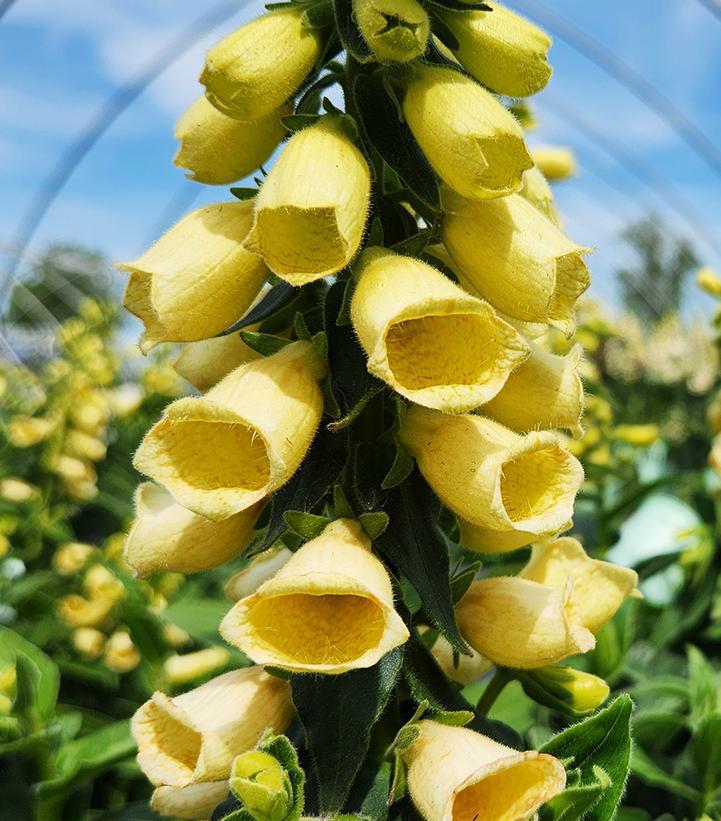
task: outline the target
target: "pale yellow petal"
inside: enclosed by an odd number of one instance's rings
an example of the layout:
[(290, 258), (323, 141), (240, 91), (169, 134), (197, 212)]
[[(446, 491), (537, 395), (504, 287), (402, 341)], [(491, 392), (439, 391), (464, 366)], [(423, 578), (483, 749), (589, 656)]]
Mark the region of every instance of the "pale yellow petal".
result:
[(573, 176), (577, 173), (576, 160), (574, 154), (571, 149), (558, 146), (538, 146), (531, 149), (531, 155), (536, 165), (547, 179), (551, 181), (560, 181)]
[(245, 344), (238, 332), (215, 338), (188, 343), (183, 346), (180, 354), (173, 364), (175, 371), (197, 389), (202, 392), (206, 391), (242, 364), (261, 358), (260, 354)]
[(281, 546), (275, 546), (253, 557), (243, 569), (232, 576), (225, 585), (224, 592), (227, 598), (232, 601), (237, 601), (254, 593), (265, 582), (272, 577), (286, 564), (293, 554), (288, 548)]
[(229, 791), (228, 781), (224, 781), (198, 783), (182, 787), (161, 786), (156, 788), (151, 796), (150, 805), (152, 810), (159, 815), (192, 821), (203, 821), (211, 817), (216, 806), (226, 799)]

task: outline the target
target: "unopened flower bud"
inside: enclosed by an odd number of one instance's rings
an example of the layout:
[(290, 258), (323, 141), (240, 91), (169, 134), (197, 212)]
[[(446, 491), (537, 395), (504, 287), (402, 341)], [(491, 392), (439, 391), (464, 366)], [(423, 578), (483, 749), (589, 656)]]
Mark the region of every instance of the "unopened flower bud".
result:
[(99, 657), (103, 651), (106, 640), (105, 634), (99, 630), (89, 627), (80, 627), (73, 631), (72, 638), (73, 647), (85, 660), (93, 660)]
[(45, 440), (57, 425), (51, 420), (41, 417), (16, 416), (9, 421), (8, 426), (8, 439), (13, 446), (21, 448), (31, 447)]
[(536, 669), (523, 674), (520, 680), (526, 694), (537, 702), (551, 708), (575, 716), (590, 712), (601, 706), (607, 699), (610, 691), (609, 686), (602, 678), (573, 668), (552, 666)]
[(60, 573), (64, 575), (69, 575), (75, 573), (83, 567), (96, 549), (94, 546), (84, 543), (73, 542), (64, 544), (57, 549), (53, 555), (52, 560), (53, 567)]
[(572, 151), (568, 148), (556, 146), (539, 146), (531, 149), (531, 155), (535, 164), (547, 179), (552, 182), (565, 180), (577, 174), (576, 160)]
[(208, 674), (226, 665), (230, 658), (230, 653), (225, 647), (209, 647), (187, 654), (170, 656), (164, 661), (163, 668), (168, 683), (174, 686), (185, 684)]
[(66, 447), (68, 452), (73, 456), (93, 462), (101, 461), (105, 458), (107, 451), (107, 445), (103, 441), (80, 430), (71, 430), (66, 439)]
[(293, 95), (319, 59), (323, 46), (322, 37), (318, 31), (303, 25), (304, 7), (296, 6), (265, 13), (224, 38), (207, 53), (205, 65), (199, 81), (205, 86), (208, 99), (220, 111), (229, 116), (242, 120), (257, 120), (279, 107)]
[(7, 477), (0, 480), (0, 497), (8, 502), (21, 503), (27, 502), (37, 496), (38, 493), (37, 488), (21, 479), (14, 477)]
[(141, 656), (127, 631), (121, 630), (112, 634), (106, 643), (103, 658), (104, 664), (112, 671), (121, 674), (129, 672), (136, 668), (141, 660)]
[(77, 594), (69, 594), (60, 599), (57, 606), (58, 613), (61, 619), (72, 627), (98, 627), (104, 624), (108, 618), (116, 603), (112, 598), (104, 597), (89, 600)]
[(426, 50), (430, 31), (430, 23), (427, 11), (415, 0), (353, 0), (353, 11), (358, 26), (364, 39), (375, 56), (381, 62), (406, 62), (419, 56)]
[(229, 782), (231, 791), (241, 802), (245, 811), (256, 821), (285, 821), (293, 805), (293, 789), (288, 773), (275, 757), (261, 750), (251, 750), (236, 757), (232, 764)]

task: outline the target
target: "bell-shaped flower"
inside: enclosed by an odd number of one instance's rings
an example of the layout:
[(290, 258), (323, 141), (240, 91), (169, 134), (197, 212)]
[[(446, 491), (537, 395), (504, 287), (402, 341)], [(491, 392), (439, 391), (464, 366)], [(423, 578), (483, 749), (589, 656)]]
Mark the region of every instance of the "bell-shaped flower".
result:
[(267, 673), (260, 667), (250, 667), (225, 673), (182, 695), (170, 697), (158, 691), (137, 710), (131, 722), (131, 730), (138, 746), (138, 764), (150, 781), (159, 786), (184, 787), (194, 783), (227, 780), (234, 757), (254, 747), (267, 728), (282, 734), (290, 723), (293, 713), (289, 683)]
[(463, 287), (487, 300), (498, 310), (511, 317), (528, 322), (551, 323), (569, 336), (575, 328), (574, 309), (578, 297), (586, 291), (590, 283), (589, 273), (582, 256), (590, 250), (574, 244), (550, 221), (524, 198), (516, 195), (497, 200), (482, 202), (463, 198), (445, 189), (443, 197), (444, 215), (442, 229), (444, 243), (456, 265)]
[(564, 790), (566, 782), (566, 774), (562, 763), (553, 756), (532, 751), (519, 752), (470, 729), (445, 725), (431, 720), (424, 720), (416, 724), (419, 734), (410, 746), (401, 753), (407, 767), (408, 788), (412, 801), (423, 817), (429, 821), (465, 821), (525, 819), (531, 817), (539, 807)]
[(353, 0), (353, 13), (360, 32), (377, 60), (385, 63), (406, 62), (420, 56), (426, 49), (430, 32), (430, 23), (428, 13), (417, 0)]
[(155, 789), (151, 797), (150, 804), (151, 809), (160, 816), (169, 817), (191, 821), (200, 821), (211, 817), (216, 807), (225, 800), (229, 792), (229, 786), (227, 780), (196, 783), (183, 787), (160, 786)]
[(268, 549), (252, 557), (245, 567), (233, 575), (227, 582), (224, 589), (225, 597), (232, 601), (237, 601), (254, 593), (265, 582), (274, 576), (289, 560), (293, 554), (291, 550), (279, 544)]
[(513, 371), (499, 393), (483, 406), (482, 412), (516, 432), (525, 433), (534, 430), (554, 428), (565, 428), (574, 433), (581, 433), (580, 421), (583, 410), (584, 391), (578, 369), (582, 353), (581, 345), (575, 346), (564, 356), (552, 354), (529, 342), (531, 355)]
[(179, 355), (173, 364), (174, 371), (201, 392), (205, 392), (242, 364), (261, 358), (260, 354), (244, 343), (238, 332), (226, 335), (184, 344)]
[(571, 655), (587, 652), (595, 646), (594, 636), (586, 627), (572, 597), (572, 582), (568, 583), (564, 589), (516, 577), (492, 577), (473, 582), (454, 610), (460, 632), (472, 648), (495, 664), (513, 668), (531, 669), (554, 664)]
[(273, 355), (241, 366), (223, 379), (204, 396), (179, 399), (169, 405), (160, 421), (147, 433), (135, 456), (134, 467), (166, 487), (181, 505), (203, 516), (219, 521), (247, 509), (282, 486), (297, 470), (316, 432), (323, 409), (323, 398), (317, 382), (325, 373), (325, 365), (310, 342), (300, 341), (288, 345)]
[(577, 459), (561, 447), (555, 435), (549, 432), (535, 432), (522, 436), (487, 418), (475, 415), (452, 416), (414, 406), (407, 411), (401, 430), (401, 439), (415, 458), (422, 473), (439, 498), (460, 517), (484, 528), (504, 532), (517, 531), (539, 535), (556, 534), (571, 519), (575, 497), (583, 479), (583, 470)]
[(489, 305), (469, 295), (436, 269), (420, 260), (400, 255), (386, 249), (372, 248), (363, 252), (356, 266), (358, 281), (351, 304), (351, 318), (357, 335), (368, 356), (368, 370), (391, 386), (400, 394), (418, 404), (452, 413), (461, 413), (477, 407), (498, 393), (512, 372), (528, 355), (529, 349), (519, 333), (507, 323), (500, 319)]
[[(480, 552), (497, 553), (511, 552), (534, 542), (538, 540), (538, 535), (530, 532), (516, 530), (506, 531), (484, 526), (469, 522), (461, 517), (458, 517), (462, 545), (466, 548)], [(561, 526), (557, 532), (549, 535), (554, 536), (571, 528), (573, 521), (568, 521)]]
[(414, 65), (402, 105), (406, 122), (431, 165), (444, 182), (464, 197), (481, 200), (505, 196), (520, 189), (524, 171), (533, 165), (524, 141), (524, 133), (520, 125), (493, 94), (485, 90), (472, 79), (452, 69), (418, 63)]
[(244, 248), (243, 243), (252, 224), (253, 201), (235, 201), (205, 206), (190, 213), (173, 226), (147, 251), (136, 260), (117, 266), (131, 273), (124, 297), (124, 307), (143, 321), (145, 327), (139, 345), (145, 353), (160, 342), (186, 342), (212, 337), (229, 326), (242, 315), (256, 297), (269, 273), (262, 260)]
[(280, 119), (291, 112), (291, 107), (286, 104), (255, 121), (243, 122), (223, 114), (212, 105), (205, 96), (201, 96), (185, 111), (176, 124), (175, 137), (181, 143), (174, 159), (175, 165), (189, 170), (188, 177), (198, 182), (211, 185), (224, 185), (240, 180), (265, 163), (287, 132)]
[(244, 246), (262, 257), (273, 272), (292, 285), (301, 285), (337, 272), (346, 266), (354, 256), (361, 242), (369, 207), (370, 173), (367, 163), (348, 131), (345, 121), (340, 116), (328, 115), (315, 124), (300, 131), (289, 140), (264, 182), (256, 199), (254, 224)]
[(521, 578), (559, 589), (564, 589), (570, 579), (572, 583), (571, 600), (584, 627), (595, 634), (612, 618), (627, 597), (640, 595), (636, 589), (638, 575), (634, 570), (589, 557), (578, 540), (570, 537), (563, 537), (550, 542), (535, 545), (528, 563), (519, 574)]
[(213, 521), (184, 508), (174, 500), (169, 492), (149, 482), (140, 484), (135, 493), (135, 519), (127, 538), (124, 555), (128, 564), (142, 577), (158, 572), (192, 573), (216, 567), (236, 557), (247, 544), (253, 533), (255, 522), (262, 506), (262, 501), (221, 521)]
[(549, 181), (560, 181), (574, 176), (577, 171), (575, 157), (571, 149), (558, 146), (538, 146), (531, 149), (531, 153), (534, 163)]
[(341, 519), (329, 524), (319, 536), (303, 545), (283, 567), (253, 594), (237, 602), (221, 623), (221, 633), (226, 640), (238, 647), (257, 663), (272, 664), (292, 671), (336, 674), (373, 666), (382, 656), (408, 639), (408, 630), (393, 606), (393, 592), (390, 578), (382, 563), (371, 551), (371, 545), (357, 521)]
[(319, 31), (303, 24), (304, 7), (295, 6), (275, 10), (262, 15), (228, 35), (208, 51), (200, 82), (205, 86), (207, 98), (218, 110), (229, 116), (242, 120), (256, 121), (278, 108), (295, 93), (321, 56), (323, 42)]

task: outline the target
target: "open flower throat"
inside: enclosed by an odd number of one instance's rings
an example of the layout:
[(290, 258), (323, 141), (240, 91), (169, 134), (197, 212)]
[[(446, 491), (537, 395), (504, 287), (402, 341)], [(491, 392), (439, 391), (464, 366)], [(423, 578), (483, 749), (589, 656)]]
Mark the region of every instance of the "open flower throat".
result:
[[(121, 266), (131, 274), (124, 303), (145, 325), (140, 345), (181, 344), (175, 367), (199, 393), (172, 401), (139, 445), (133, 465), (151, 480), (140, 485), (126, 548), (127, 563), (141, 577), (160, 571), (196, 574), (238, 559), (223, 581), (230, 600), (218, 631), (234, 649), (229, 670), (180, 695), (154, 694), (132, 719), (140, 766), (156, 787), (151, 806), (174, 817), (208, 818), (230, 789), (248, 817), (282, 821), (302, 817), (302, 779), (289, 741), (274, 737), (289, 727), (313, 770), (305, 780), (315, 814), (332, 817), (387, 803), (358, 794), (364, 783), (387, 784), (392, 760), (395, 797), (404, 789), (425, 821), (496, 821), (528, 818), (565, 789), (565, 766), (550, 754), (517, 750), (457, 723), (475, 710), (449, 680), (469, 682), (496, 666), (503, 681), (538, 673), (557, 687), (573, 677), (550, 665), (594, 647), (596, 634), (635, 590), (636, 574), (590, 557), (576, 539), (558, 536), (569, 529), (584, 470), (558, 429), (578, 435), (582, 416), (581, 349), (562, 340), (575, 332), (575, 303), (590, 283), (585, 249), (564, 235), (549, 185), (527, 145), (524, 128), (500, 95), (517, 98), (540, 92), (551, 76), (548, 35), (495, 1), (481, 4), (403, 0), (307, 0), (273, 7), (211, 48), (200, 77), (203, 93), (178, 121), (176, 163), (198, 182), (219, 186), (255, 175), (255, 185), (230, 189), (234, 199), (193, 210), (138, 259)], [(586, 712), (599, 705), (609, 689), (590, 675), (584, 702)], [(208, 667), (181, 655), (172, 668), (187, 680)], [(492, 574), (473, 563), (472, 550), (494, 555)], [(342, 89), (347, 112), (323, 96), (334, 85)], [(532, 545), (531, 559), (524, 562), (502, 555)], [(338, 765), (323, 768), (325, 747), (338, 751)], [(401, 716), (414, 716), (412, 732), (399, 733)], [(429, 701), (438, 721), (422, 717)], [(364, 715), (368, 726), (345, 729)]]

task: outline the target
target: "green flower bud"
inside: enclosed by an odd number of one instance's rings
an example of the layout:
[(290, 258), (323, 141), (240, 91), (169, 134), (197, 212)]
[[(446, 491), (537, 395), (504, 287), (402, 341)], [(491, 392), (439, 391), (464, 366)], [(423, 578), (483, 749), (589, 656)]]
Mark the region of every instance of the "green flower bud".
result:
[(595, 710), (605, 702), (610, 692), (607, 683), (597, 676), (568, 667), (545, 667), (522, 673), (520, 680), (524, 690), (529, 697), (543, 705), (571, 715), (581, 715)]
[(421, 55), (426, 50), (430, 29), (429, 17), (424, 8), (415, 0), (354, 0), (353, 9), (358, 26), (365, 40), (379, 62), (407, 62)]
[(284, 821), (292, 811), (294, 802), (292, 785), (287, 771), (275, 757), (260, 750), (253, 750), (235, 757), (231, 768), (230, 783), (231, 791), (242, 803), (246, 811), (257, 821)]

